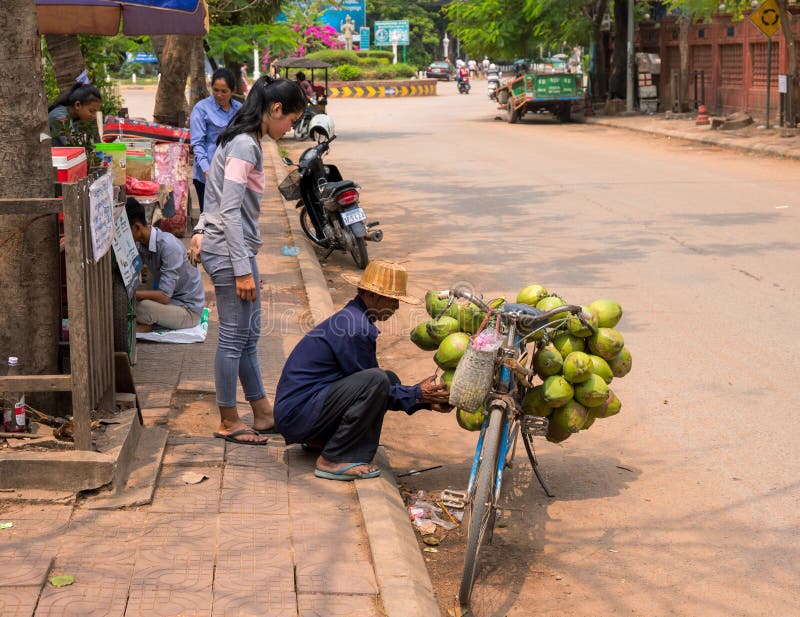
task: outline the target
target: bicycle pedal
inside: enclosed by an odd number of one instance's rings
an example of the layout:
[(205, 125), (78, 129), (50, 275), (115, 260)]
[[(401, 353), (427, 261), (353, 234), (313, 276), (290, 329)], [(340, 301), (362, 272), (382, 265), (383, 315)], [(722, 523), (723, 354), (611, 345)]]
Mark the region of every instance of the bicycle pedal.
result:
[(451, 490), (449, 489), (444, 489), (440, 495), (440, 500), (445, 506), (459, 509), (465, 507), (467, 494), (464, 492)]
[(549, 425), (549, 420), (544, 417), (526, 415), (522, 420), (521, 426), (523, 433), (524, 433), (530, 436), (546, 436)]

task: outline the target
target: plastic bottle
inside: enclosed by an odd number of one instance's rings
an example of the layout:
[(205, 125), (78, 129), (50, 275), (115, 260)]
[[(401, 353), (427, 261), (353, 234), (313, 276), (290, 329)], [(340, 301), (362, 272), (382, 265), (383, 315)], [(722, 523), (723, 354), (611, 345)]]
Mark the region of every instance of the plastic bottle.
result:
[[(25, 398), (24, 393), (14, 392), (8, 392), (6, 395), (6, 401), (3, 418), (4, 424), (4, 430), (7, 432), (22, 432), (26, 430)], [(8, 357), (8, 365), (7, 376), (16, 376), (20, 374), (20, 367), (18, 358), (15, 356)]]

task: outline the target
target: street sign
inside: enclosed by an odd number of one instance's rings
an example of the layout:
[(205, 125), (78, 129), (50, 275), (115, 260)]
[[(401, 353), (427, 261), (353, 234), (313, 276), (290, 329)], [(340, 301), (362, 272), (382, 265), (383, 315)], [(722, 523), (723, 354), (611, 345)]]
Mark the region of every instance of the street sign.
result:
[(749, 17), (756, 27), (766, 36), (770, 39), (781, 27), (779, 8), (776, 0), (765, 0)]
[(391, 46), (395, 37), (400, 37), (396, 39), (398, 45), (409, 45), (410, 40), (409, 35), (409, 22), (406, 20), (395, 20), (393, 21), (375, 21), (375, 29), (374, 42), (375, 46)]
[(361, 27), (360, 30), (360, 46), (359, 44), (361, 50), (370, 50), (370, 29), (367, 27)]
[(148, 53), (144, 52), (139, 52), (135, 54), (128, 52), (126, 55), (126, 60), (129, 62), (142, 63), (157, 63), (158, 61), (157, 57), (153, 54)]

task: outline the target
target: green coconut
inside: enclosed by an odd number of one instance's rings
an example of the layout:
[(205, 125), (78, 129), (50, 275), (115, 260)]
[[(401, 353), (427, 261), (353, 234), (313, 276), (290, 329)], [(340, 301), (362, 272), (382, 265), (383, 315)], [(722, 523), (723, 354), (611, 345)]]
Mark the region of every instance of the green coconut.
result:
[(543, 379), (550, 376), (559, 374), (562, 368), (563, 360), (562, 356), (553, 344), (549, 343), (537, 351), (534, 356), (533, 363), (534, 368), (537, 374)]
[(452, 333), (460, 331), (459, 324), (457, 320), (447, 315), (443, 315), (437, 319), (433, 319), (427, 322), (426, 323), (427, 332), (431, 339), (438, 344), (447, 336)]
[(442, 373), (440, 377), (440, 383), (444, 385), (449, 389), (452, 388), (452, 383), (455, 370), (451, 369), (452, 370), (447, 370)]
[(459, 408), (456, 411), (456, 419), (459, 426), (468, 431), (479, 431), (483, 423), (485, 416), (485, 410), (483, 406), (480, 409), (472, 413)]
[(562, 429), (551, 422), (549, 425), (548, 430), (546, 436), (547, 441), (554, 443), (559, 443), (564, 441), (570, 437), (573, 433), (567, 430)]
[(527, 392), (522, 402), (522, 410), (528, 415), (544, 417), (549, 416), (553, 409), (544, 401), (544, 389), (542, 385), (538, 385)]
[(535, 307), (543, 299), (549, 295), (547, 291), (542, 285), (531, 285), (524, 288), (518, 293), (516, 301), (518, 303), (523, 303)]
[(562, 407), (553, 411), (549, 419), (551, 427), (554, 424), (559, 430), (575, 433), (581, 430), (584, 426), (589, 415), (588, 410), (576, 400), (571, 400)]
[(594, 330), (596, 330), (598, 326), (598, 319), (596, 314), (591, 311), (586, 307), (582, 306), (582, 316), (584, 319), (591, 327), (584, 325), (577, 316), (571, 316), (567, 321), (567, 326), (568, 332), (574, 336), (584, 338), (592, 335)]
[(588, 338), (589, 347), (593, 354), (599, 355), (608, 361), (621, 352), (624, 345), (624, 340), (621, 334), (612, 328), (608, 328), (600, 327), (594, 335)]
[(598, 327), (603, 328), (614, 328), (620, 320), (622, 316), (622, 310), (619, 304), (611, 300), (605, 299), (601, 299), (591, 303), (588, 308), (598, 316)]
[[(566, 304), (564, 300), (557, 296), (547, 296), (541, 300), (536, 304), (536, 308), (544, 312), (557, 308)], [(554, 314), (550, 321), (565, 318), (570, 314), (566, 312)]]
[(427, 330), (427, 322), (423, 322), (415, 327), (410, 334), (410, 340), (420, 348), (426, 351), (432, 351), (438, 349), (439, 343), (431, 338)]
[(606, 384), (610, 384), (614, 376), (613, 372), (607, 361), (602, 357), (595, 355), (590, 355), (593, 365), (592, 372), (603, 378)]
[(547, 405), (554, 408), (557, 408), (562, 406), (572, 399), (574, 392), (572, 385), (560, 375), (556, 375), (547, 378), (544, 382), (543, 386), (543, 398)]
[(583, 426), (581, 430), (586, 430), (595, 422), (596, 418), (590, 412), (587, 417), (587, 419)]
[(609, 389), (609, 395), (607, 400), (601, 405), (590, 409), (590, 414), (597, 418), (606, 418), (618, 414), (621, 408), (621, 402), (615, 394)]
[[(425, 296), (425, 304), (426, 310), (430, 316), (430, 317), (435, 318), (444, 310), (448, 303), (449, 299), (446, 294), (448, 293), (447, 290), (438, 291), (436, 290), (429, 290)], [(445, 298), (440, 298), (438, 297), (444, 293)]]
[(583, 352), (571, 352), (564, 360), (562, 371), (564, 378), (572, 384), (580, 383), (587, 380), (593, 373), (593, 363), (590, 355)]
[(586, 407), (592, 408), (600, 406), (608, 399), (610, 390), (602, 377), (592, 374), (586, 381), (575, 385), (574, 392), (575, 399), (580, 403)]
[(621, 378), (628, 374), (632, 367), (632, 358), (629, 350), (623, 346), (619, 353), (608, 360), (608, 364), (615, 377)]
[(451, 334), (444, 338), (434, 355), (434, 360), (438, 366), (444, 370), (455, 369), (466, 350), (469, 343), (469, 335), (462, 332), (457, 332)]
[(582, 352), (585, 351), (585, 339), (577, 337), (565, 332), (563, 332), (556, 335), (553, 339), (553, 344), (562, 356), (564, 359), (571, 353), (578, 351)]

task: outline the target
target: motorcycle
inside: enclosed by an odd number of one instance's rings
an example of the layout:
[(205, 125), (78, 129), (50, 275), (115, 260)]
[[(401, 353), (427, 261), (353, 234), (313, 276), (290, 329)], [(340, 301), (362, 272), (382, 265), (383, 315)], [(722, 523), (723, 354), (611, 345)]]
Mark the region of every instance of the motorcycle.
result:
[(309, 138), (316, 139), (314, 128), (321, 121), (316, 119), (322, 117), (321, 123), (333, 122), (327, 114), (319, 113), (320, 109), (315, 100), (312, 100), (306, 107), (303, 113), (293, 126), (294, 134), (294, 138), (298, 141), (303, 141)]
[(496, 100), (497, 96), (496, 92), (500, 85), (500, 77), (498, 73), (489, 73), (487, 77), (487, 85), (488, 95), (491, 100)]
[(458, 90), (459, 94), (468, 94), (470, 90), (470, 82), (469, 77), (461, 77), (458, 82)]
[(297, 200), (301, 229), (313, 243), (328, 251), (322, 258), (326, 259), (335, 249), (349, 253), (358, 267), (363, 270), (369, 262), (366, 241), (380, 242), (383, 237), (383, 231), (373, 228), (379, 225), (378, 221), (366, 223), (367, 216), (360, 204), (360, 188), (353, 180), (344, 180), (336, 165), (323, 163), (323, 156), (329, 152), (331, 142), (336, 139), (336, 134), (326, 132), (321, 125), (318, 129), (318, 143), (303, 152), (297, 164), (287, 157), (283, 158), (285, 165), (295, 167), (279, 186), (280, 193), (288, 200)]

